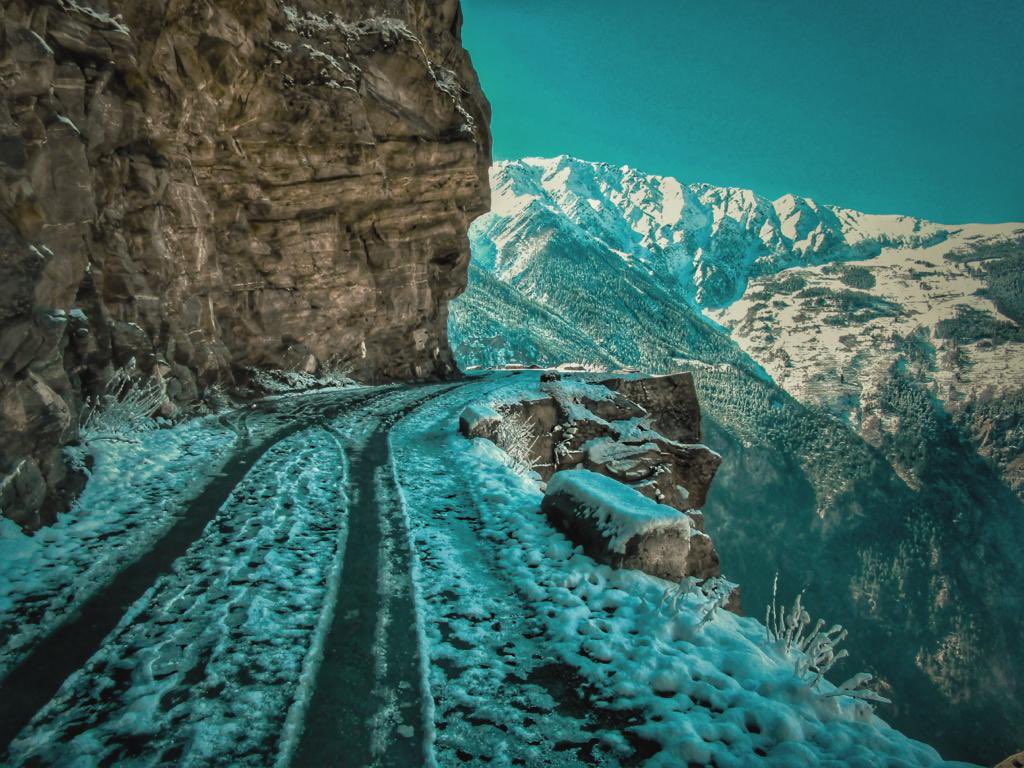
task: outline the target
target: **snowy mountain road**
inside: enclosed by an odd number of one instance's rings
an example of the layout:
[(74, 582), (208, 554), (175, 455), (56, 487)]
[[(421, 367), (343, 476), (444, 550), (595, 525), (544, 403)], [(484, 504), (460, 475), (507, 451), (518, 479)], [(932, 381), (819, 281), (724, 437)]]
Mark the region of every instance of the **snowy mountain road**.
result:
[[(323, 765), (312, 753), (330, 752), (333, 764), (370, 765), (371, 740), (380, 755), (404, 744), (404, 755), (381, 764), (411, 765), (420, 762), (419, 679), (414, 621), (403, 530), (391, 523), (396, 494), (387, 455), (387, 428), (412, 408), (452, 385), (365, 389), (273, 399), (229, 418), (240, 442), (222, 470), (192, 502), (165, 536), (83, 605), (74, 616), (38, 644), (0, 683), (1, 721), (10, 764), (190, 764), (270, 765), (293, 750), (310, 693), (307, 736), (299, 744), (298, 757)], [(405, 737), (394, 741), (383, 730), (382, 721)], [(338, 697), (354, 706), (337, 710)], [(375, 647), (388, 649), (375, 660)]]
[(0, 630), (0, 664), (11, 670), (0, 682), (2, 766), (248, 768), (472, 766), (545, 768), (704, 765), (823, 765), (938, 765), (941, 758), (924, 744), (912, 742), (851, 701), (813, 693), (756, 619), (711, 612), (702, 593), (689, 594), (676, 610), (661, 610), (667, 582), (641, 572), (597, 563), (550, 524), (540, 505), (545, 491), (538, 475), (518, 472), (495, 442), (464, 439), (457, 426), (466, 406), (495, 408), (540, 394), (540, 373), (491, 372), (448, 383), (325, 391), (267, 399), (254, 408), (192, 420), (95, 453), (90, 480), (75, 507), (35, 537), (0, 533)]

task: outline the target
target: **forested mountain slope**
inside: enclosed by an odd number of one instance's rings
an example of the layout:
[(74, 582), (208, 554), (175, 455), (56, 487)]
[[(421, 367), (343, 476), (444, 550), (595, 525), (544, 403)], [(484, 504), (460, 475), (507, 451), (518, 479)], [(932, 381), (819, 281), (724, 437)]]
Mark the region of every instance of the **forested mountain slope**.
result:
[(649, 371), (694, 370), (708, 427), (707, 442), (726, 457), (707, 507), (729, 576), (743, 584), (746, 607), (758, 612), (768, 597), (774, 572), (789, 593), (804, 589), (818, 612), (850, 626), (856, 666), (878, 672), (894, 689), (895, 704), (882, 714), (909, 733), (929, 739), (942, 732), (938, 747), (949, 757), (995, 761), (1024, 740), (1020, 643), (1022, 569), (1013, 553), (1024, 544), (1019, 478), (1022, 461), (1020, 271), (1022, 225), (948, 226), (900, 216), (873, 216), (789, 196), (771, 202), (748, 191), (692, 184), (561, 156), (502, 163), (492, 168), (493, 209), (471, 227), (473, 258), (468, 291), (452, 305), (449, 336), (462, 365), (584, 363)]

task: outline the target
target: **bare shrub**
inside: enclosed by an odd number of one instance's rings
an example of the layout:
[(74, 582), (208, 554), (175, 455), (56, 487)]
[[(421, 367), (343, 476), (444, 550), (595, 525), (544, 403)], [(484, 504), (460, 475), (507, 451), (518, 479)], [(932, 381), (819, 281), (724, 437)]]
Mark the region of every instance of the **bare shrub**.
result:
[[(788, 611), (777, 604), (778, 573), (773, 582), (772, 599), (766, 610), (765, 624), (768, 642), (779, 646), (783, 653), (794, 661), (794, 674), (810, 688), (814, 688), (839, 660), (848, 656), (848, 652), (838, 647), (849, 633), (840, 625), (836, 624), (824, 631), (825, 621), (819, 618), (811, 628), (811, 617), (802, 604), (802, 593), (797, 596), (792, 607)], [(847, 696), (869, 702), (892, 703), (867, 685), (873, 680), (869, 673), (858, 673), (840, 685), (836, 690), (822, 695), (826, 697)]]
[(152, 416), (167, 402), (165, 382), (157, 377), (142, 378), (133, 359), (124, 367), (116, 370), (101, 395), (86, 401), (79, 427), (80, 441), (85, 444), (106, 440), (113, 441), (135, 442), (139, 433), (154, 429), (157, 425)]
[(502, 418), (496, 429), (495, 438), (496, 445), (504, 451), (508, 457), (509, 466), (517, 473), (523, 475), (528, 475), (539, 461), (531, 454), (538, 438), (534, 432), (535, 423), (533, 419), (516, 412), (507, 412), (502, 414)]
[(727, 603), (735, 585), (720, 577), (712, 577), (702, 581), (692, 576), (686, 576), (677, 584), (665, 590), (658, 605), (658, 610), (668, 609), (670, 615), (678, 614), (682, 609), (686, 596), (697, 593), (703, 600), (697, 625), (698, 629), (714, 620), (715, 616)]

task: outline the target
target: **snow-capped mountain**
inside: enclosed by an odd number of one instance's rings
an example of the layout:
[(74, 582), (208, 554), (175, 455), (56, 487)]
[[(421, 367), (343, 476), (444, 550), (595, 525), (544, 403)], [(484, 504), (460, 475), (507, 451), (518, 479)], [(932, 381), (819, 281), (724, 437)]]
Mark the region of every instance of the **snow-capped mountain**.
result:
[[(748, 190), (682, 183), (675, 179), (564, 156), (501, 162), (492, 168), (493, 208), (472, 225), (473, 285), (493, 278), (552, 312), (570, 327), (547, 335), (570, 340), (583, 328), (599, 342), (601, 361), (661, 370), (680, 358), (758, 365), (793, 397), (842, 418), (877, 445), (898, 425), (871, 413), (878, 389), (896, 360), (915, 354), (914, 371), (951, 414), (963, 420), (980, 450), (994, 460), (1009, 484), (1024, 494), (1024, 425), (974, 413), (976, 406), (1024, 389), (1024, 302), (1014, 276), (1024, 264), (1001, 250), (1024, 240), (1024, 224), (947, 226), (907, 216), (867, 214), (787, 194), (772, 202)], [(458, 303), (454, 309), (456, 344), (475, 346), (465, 337), (484, 332), (503, 338), (489, 352), (468, 356), (487, 364), (505, 362), (524, 351), (531, 360), (545, 337), (503, 320), (517, 310), (496, 311), (508, 294), (479, 304), (476, 324), (462, 323)], [(728, 330), (745, 355), (707, 327), (708, 319)], [(486, 327), (481, 316), (490, 313), (495, 323)], [(616, 308), (625, 310), (613, 324)], [(463, 303), (474, 303), (472, 290)]]
[(531, 158), (498, 163), (491, 169), (492, 211), (476, 222), (473, 236), (478, 245), (490, 240), (496, 249), (483, 248), (475, 257), (480, 266), (493, 269), (502, 279), (511, 280), (524, 268), (531, 251), (522, 247), (525, 236), (533, 248), (545, 242), (541, 232), (557, 220), (559, 228), (574, 227), (577, 237), (601, 242), (614, 253), (704, 307), (720, 307), (741, 296), (750, 277), (773, 273), (785, 268), (876, 255), (885, 246), (914, 246), (940, 242), (949, 236), (950, 228), (910, 217), (870, 215), (787, 194), (774, 202), (747, 190), (702, 184), (683, 184), (674, 178), (644, 174), (628, 167), (587, 162), (563, 155), (552, 159)]
[[(1024, 705), (1010, 704), (1024, 680), (1019, 644), (1024, 601), (993, 585), (1024, 582), (1016, 550), (1024, 543), (1024, 225), (943, 225), (909, 217), (865, 214), (790, 195), (772, 201), (748, 191), (697, 184), (566, 157), (501, 162), (491, 170), (493, 210), (473, 223), (469, 290), (452, 304), (448, 333), (462, 366), (576, 362), (656, 372), (691, 369), (699, 387), (708, 444), (726, 457), (705, 510), (728, 573), (743, 584), (745, 604), (756, 612), (767, 601), (774, 572), (851, 629), (856, 661), (894, 685), (896, 704), (887, 716), (902, 729), (922, 737), (943, 733), (938, 746), (946, 756), (993, 761), (1024, 739)], [(985, 738), (973, 723), (986, 717)], [(1010, 668), (990, 662), (1008, 658)]]

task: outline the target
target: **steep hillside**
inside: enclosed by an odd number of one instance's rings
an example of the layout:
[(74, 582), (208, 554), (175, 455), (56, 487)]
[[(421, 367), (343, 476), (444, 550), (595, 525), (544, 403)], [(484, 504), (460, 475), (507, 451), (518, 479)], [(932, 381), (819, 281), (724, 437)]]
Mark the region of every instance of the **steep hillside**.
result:
[[(877, 257), (856, 263), (790, 269), (777, 276), (754, 279), (742, 299), (710, 316), (727, 327), (746, 352), (761, 363), (777, 383), (804, 402), (832, 413), (879, 447), (897, 435), (906, 425), (887, 417), (880, 401), (899, 364), (903, 375), (922, 385), (963, 427), (978, 449), (992, 460), (1008, 484), (1020, 494), (1024, 489), (1021, 467), (1024, 444), (1019, 422), (1019, 398), (1024, 389), (1024, 336), (1019, 309), (1024, 293), (1019, 272), (1024, 258), (1024, 226), (969, 226), (944, 242), (930, 247), (888, 250)], [(913, 458), (893, 456), (894, 464), (912, 483), (918, 480)]]
[(446, 338), (447, 304), (465, 285), (468, 223), (488, 207), (489, 109), (461, 40), (458, 1), (386, 0), (372, 5), (344, 0), (189, 1), (3, 0), (0, 4), (0, 335), (0, 509), (26, 526), (36, 526), (60, 506), (64, 472), (58, 448), (76, 435), (82, 398), (99, 392), (115, 368), (134, 358), (143, 373), (164, 379), (171, 399), (187, 403), (213, 382), (229, 382), (250, 366), (309, 371), (342, 364), (367, 380), (439, 377), (455, 370)]
[[(768, 599), (774, 572), (791, 593), (803, 589), (822, 613), (851, 627), (853, 666), (867, 666), (892, 685), (895, 704), (881, 713), (910, 734), (935, 739), (944, 755), (993, 763), (1023, 739), (1020, 701), (1022, 596), (1006, 586), (1021, 583), (1024, 572), (1013, 550), (1024, 545), (1024, 506), (1007, 485), (1021, 462), (1021, 410), (1014, 410), (1012, 365), (1021, 363), (1013, 315), (997, 316), (998, 306), (1016, 306), (1014, 275), (1002, 260), (1015, 258), (1014, 226), (948, 227), (903, 217), (870, 216), (802, 201), (796, 223), (792, 197), (770, 203), (749, 192), (694, 185), (566, 158), (500, 164), (491, 172), (495, 207), (470, 230), (475, 263), (467, 293), (452, 305), (452, 346), (462, 364), (585, 362), (655, 371), (693, 369), (708, 425), (707, 443), (724, 455), (723, 468), (706, 507), (730, 577), (742, 583), (747, 607), (757, 613)], [(847, 336), (874, 365), (869, 395), (847, 394), (861, 379), (814, 387), (847, 351), (826, 349), (830, 335)], [(970, 355), (981, 391), (936, 360), (949, 333), (975, 334), (973, 342), (957, 342), (961, 355)], [(964, 329), (958, 303), (991, 313), (982, 331)], [(524, 320), (510, 333), (477, 309), (500, 302), (503, 316)], [(941, 263), (944, 285), (913, 274), (916, 259)], [(798, 310), (775, 306), (803, 293), (813, 318), (794, 320)], [(791, 366), (785, 365), (786, 339), (810, 333)], [(955, 257), (982, 247), (998, 250), (999, 260)], [(665, 203), (670, 189), (681, 190), (682, 208)], [(952, 380), (961, 399), (945, 397)], [(707, 286), (722, 284), (730, 290), (708, 293)]]

